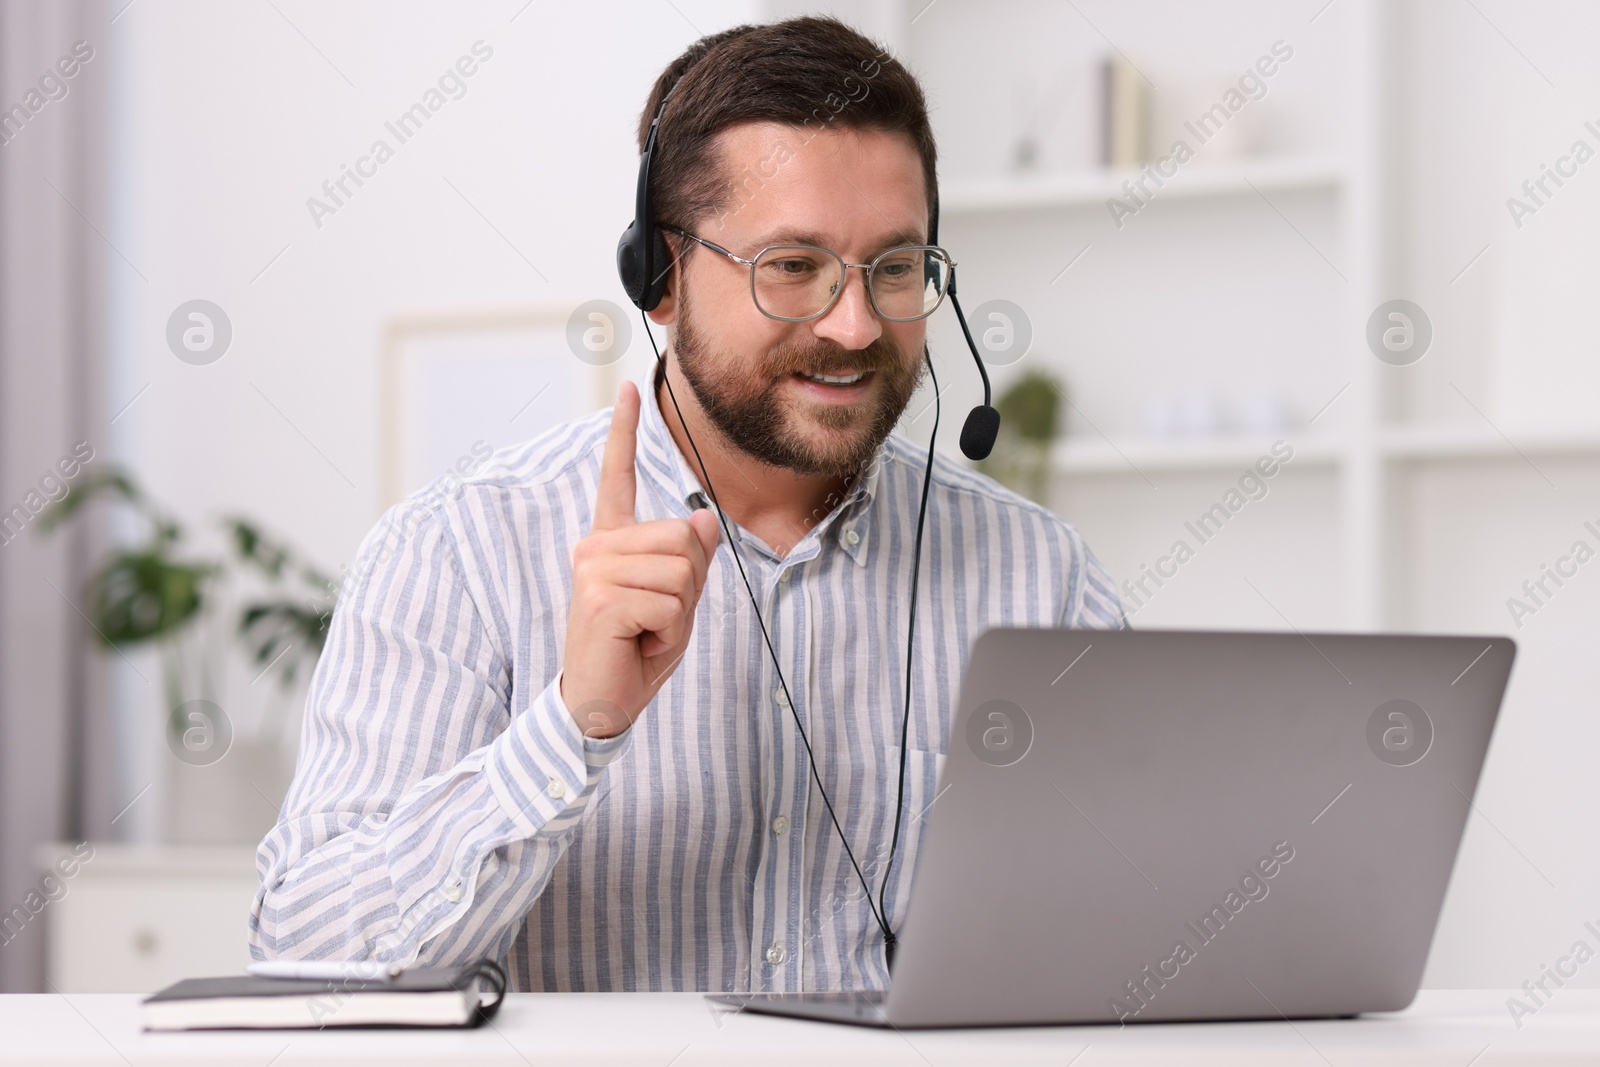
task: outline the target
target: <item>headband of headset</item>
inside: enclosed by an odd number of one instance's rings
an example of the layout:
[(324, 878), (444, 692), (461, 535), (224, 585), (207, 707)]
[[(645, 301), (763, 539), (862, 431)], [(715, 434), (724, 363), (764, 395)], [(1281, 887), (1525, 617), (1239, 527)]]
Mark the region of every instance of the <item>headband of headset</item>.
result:
[(670, 252), (660, 229), (655, 223), (650, 192), (650, 177), (659, 128), (666, 106), (678, 86), (674, 86), (664, 95), (647, 133), (638, 176), (634, 219), (622, 234), (617, 246), (617, 266), (624, 290), (631, 301), (643, 311), (651, 311), (659, 304), (664, 292), (670, 264)]

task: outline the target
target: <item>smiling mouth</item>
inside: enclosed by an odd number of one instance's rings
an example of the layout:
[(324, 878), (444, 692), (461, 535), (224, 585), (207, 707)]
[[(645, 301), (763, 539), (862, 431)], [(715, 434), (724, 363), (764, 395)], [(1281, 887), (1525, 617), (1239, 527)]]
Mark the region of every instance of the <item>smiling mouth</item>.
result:
[(804, 372), (795, 372), (796, 376), (815, 383), (827, 385), (842, 386), (852, 385), (861, 381), (867, 376), (868, 372), (860, 371), (851, 373), (834, 375), (816, 375)]

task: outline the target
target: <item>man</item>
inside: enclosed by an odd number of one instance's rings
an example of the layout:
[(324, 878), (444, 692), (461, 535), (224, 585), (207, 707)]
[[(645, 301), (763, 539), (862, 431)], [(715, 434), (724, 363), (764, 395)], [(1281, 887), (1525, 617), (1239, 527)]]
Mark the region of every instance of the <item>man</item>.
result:
[[(935, 460), (920, 584), (901, 836), (888, 864), (899, 772), (912, 554), (926, 452), (891, 432), (921, 379), (926, 318), (904, 316), (898, 253), (870, 271), (836, 264), (871, 264), (899, 246), (927, 243), (936, 156), (921, 88), (900, 64), (836, 20), (809, 18), (730, 31), (700, 40), (661, 75), (641, 119), (640, 146), (666, 92), (651, 190), (674, 263), (653, 318), (670, 340), (664, 363), (622, 386), (613, 409), (505, 450), (380, 554), (386, 523), (369, 536), (360, 557), (379, 561), (340, 599), (310, 693), (300, 766), (277, 825), (262, 844), (250, 946), (256, 957), (396, 960), (417, 965), (504, 958), (515, 988), (541, 990), (783, 990), (884, 987), (884, 938), (816, 786), (796, 722), (803, 723), (825, 793), (875, 895), (886, 870), (884, 920), (899, 930), (971, 640), (991, 625), (1122, 626), (1114, 585), (1067, 523), (958, 464)], [(730, 523), (733, 544), (722, 534), (712, 497)]]

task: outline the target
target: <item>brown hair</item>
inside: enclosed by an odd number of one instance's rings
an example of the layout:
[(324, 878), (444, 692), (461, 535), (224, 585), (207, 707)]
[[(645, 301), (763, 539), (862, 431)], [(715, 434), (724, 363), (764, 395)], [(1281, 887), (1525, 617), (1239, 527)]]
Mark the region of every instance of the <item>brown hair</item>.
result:
[(916, 78), (883, 48), (835, 18), (806, 16), (771, 24), (741, 26), (701, 38), (665, 68), (654, 85), (640, 119), (638, 141), (641, 152), (661, 100), (670, 89), (672, 94), (659, 128), (651, 178), (656, 222), (690, 228), (709, 216), (726, 211), (739, 189), (716, 152), (715, 137), (726, 128), (745, 122), (768, 121), (804, 128), (812, 133), (831, 127), (907, 134), (920, 156), (930, 213), (937, 196), (936, 151), (924, 95)]

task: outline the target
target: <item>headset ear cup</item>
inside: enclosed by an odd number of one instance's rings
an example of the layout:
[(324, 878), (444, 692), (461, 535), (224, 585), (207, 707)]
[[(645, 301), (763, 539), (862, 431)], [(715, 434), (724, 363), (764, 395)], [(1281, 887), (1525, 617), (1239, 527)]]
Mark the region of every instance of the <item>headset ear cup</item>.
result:
[(641, 304), (643, 285), (643, 267), (640, 261), (640, 243), (637, 238), (637, 223), (631, 223), (621, 235), (617, 247), (617, 270), (625, 293), (631, 301), (637, 305)]
[(650, 277), (643, 279), (641, 307), (647, 311), (655, 309), (659, 304), (664, 294), (673, 264), (672, 253), (660, 228), (652, 225), (649, 237), (650, 245), (650, 253), (646, 261), (649, 266)]

